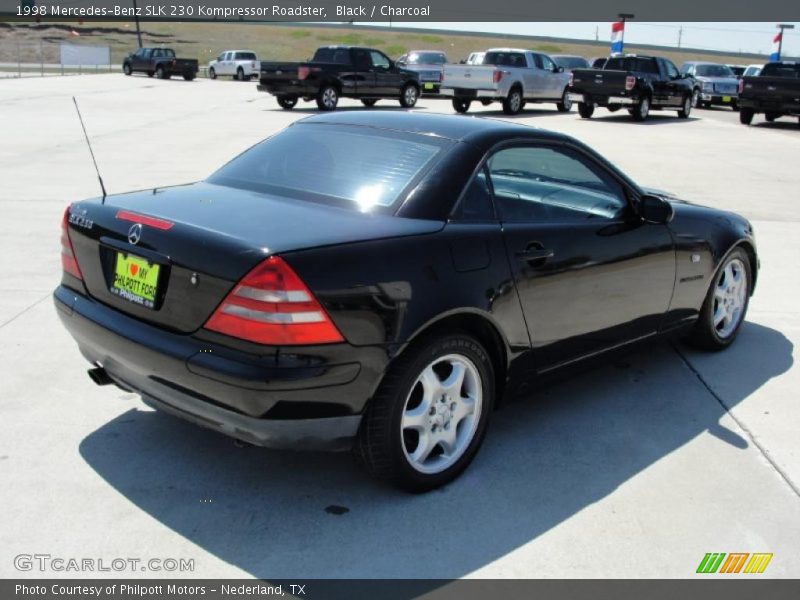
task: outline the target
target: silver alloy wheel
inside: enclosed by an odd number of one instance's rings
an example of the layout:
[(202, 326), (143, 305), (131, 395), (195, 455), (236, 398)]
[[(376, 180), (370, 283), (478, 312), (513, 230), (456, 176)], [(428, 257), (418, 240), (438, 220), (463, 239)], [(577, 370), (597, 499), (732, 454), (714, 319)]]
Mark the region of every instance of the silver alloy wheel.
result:
[(646, 97), (642, 99), (641, 103), (640, 114), (642, 118), (646, 118), (648, 116), (649, 112), (649, 99)]
[(336, 107), (338, 101), (337, 92), (333, 87), (329, 87), (324, 90), (322, 98), (323, 104), (326, 108), (331, 109)]
[(522, 98), (520, 93), (517, 90), (511, 93), (509, 100), (509, 106), (512, 112), (515, 113), (519, 112), (521, 109)]
[(405, 456), (412, 468), (419, 472), (427, 474), (437, 474), (452, 466), (464, 453), (474, 438), (480, 420), (483, 397), (481, 377), (477, 368), (469, 358), (460, 354), (450, 354), (438, 358), (425, 367), (412, 387), (404, 405), (400, 433)]
[(415, 105), (417, 98), (417, 93), (416, 89), (412, 84), (406, 87), (404, 98), (406, 105), (410, 107)]
[(700, 94), (698, 90), (694, 90), (691, 99), (692, 97), (692, 106), (696, 108), (699, 104)]
[(743, 317), (746, 304), (748, 289), (747, 272), (744, 264), (740, 258), (732, 258), (721, 270), (716, 281), (714, 291), (714, 302), (712, 314), (713, 326), (719, 338), (724, 339), (729, 337), (735, 332)]
[(569, 95), (566, 90), (565, 90), (562, 101), (562, 104), (565, 110), (565, 112), (569, 112), (571, 110), (572, 106), (572, 101)]

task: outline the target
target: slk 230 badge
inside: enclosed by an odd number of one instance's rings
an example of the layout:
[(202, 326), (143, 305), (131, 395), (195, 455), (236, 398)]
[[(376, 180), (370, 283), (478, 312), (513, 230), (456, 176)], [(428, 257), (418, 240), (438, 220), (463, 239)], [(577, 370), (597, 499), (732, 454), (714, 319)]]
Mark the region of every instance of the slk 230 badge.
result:
[(82, 228), (88, 229), (92, 229), (94, 224), (93, 220), (86, 217), (85, 215), (85, 211), (83, 211), (83, 214), (75, 213), (70, 213), (68, 220), (70, 223)]

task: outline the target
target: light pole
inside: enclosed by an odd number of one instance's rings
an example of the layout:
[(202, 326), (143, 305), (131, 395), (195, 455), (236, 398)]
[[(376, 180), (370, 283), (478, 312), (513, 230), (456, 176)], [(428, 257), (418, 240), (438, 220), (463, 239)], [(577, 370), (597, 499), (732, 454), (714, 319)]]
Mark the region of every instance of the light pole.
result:
[(142, 41), (137, 6), (136, 0), (133, 0), (134, 16), (135, 23), (138, 43), (138, 47), (142, 49)]
[(780, 30), (780, 34), (778, 43), (777, 60), (780, 60), (782, 51), (782, 44), (784, 32), (785, 29), (794, 29), (794, 24), (777, 24), (777, 26)]

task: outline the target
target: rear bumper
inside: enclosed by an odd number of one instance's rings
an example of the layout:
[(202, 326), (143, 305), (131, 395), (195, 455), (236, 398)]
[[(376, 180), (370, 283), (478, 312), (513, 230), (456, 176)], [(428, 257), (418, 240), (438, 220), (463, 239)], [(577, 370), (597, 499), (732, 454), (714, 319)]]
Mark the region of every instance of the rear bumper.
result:
[(350, 446), (360, 424), (362, 412), (388, 361), (386, 350), (373, 347), (356, 347), (346, 344), (297, 348), (267, 349), (261, 354), (253, 354), (218, 344), (214, 339), (169, 332), (142, 322), (60, 285), (54, 293), (54, 302), (61, 321), (78, 344), (81, 352), (90, 363), (101, 366), (121, 388), (137, 393), (151, 406), (198, 424), (257, 445), (278, 448), (317, 450), (345, 450)]
[(576, 92), (570, 92), (568, 96), (572, 102), (596, 104), (600, 106), (615, 105), (633, 105), (639, 102), (637, 98), (621, 96), (610, 96), (596, 97)]
[(498, 90), (484, 89), (471, 89), (449, 88), (440, 88), (440, 95), (442, 96), (455, 97), (469, 99), (481, 98), (490, 99), (494, 99), (503, 98), (504, 96), (499, 93)]
[(296, 81), (286, 81), (279, 83), (263, 83), (263, 79), (257, 86), (257, 90), (261, 92), (266, 92), (278, 96), (303, 97), (316, 95), (318, 90), (316, 87), (313, 87), (304, 82)]
[(738, 103), (741, 108), (746, 108), (751, 109), (755, 112), (760, 113), (774, 113), (784, 115), (800, 116), (800, 103), (796, 102), (773, 101), (756, 98), (740, 97)]

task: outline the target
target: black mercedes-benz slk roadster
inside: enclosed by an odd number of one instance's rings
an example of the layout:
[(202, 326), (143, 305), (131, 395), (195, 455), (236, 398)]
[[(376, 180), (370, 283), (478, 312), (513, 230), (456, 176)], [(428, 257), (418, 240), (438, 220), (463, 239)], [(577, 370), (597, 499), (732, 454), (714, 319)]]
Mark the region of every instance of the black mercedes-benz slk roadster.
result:
[(744, 319), (759, 269), (751, 224), (735, 214), (694, 205), (641, 188), (594, 151), (564, 135), (501, 121), (455, 116), (364, 112), (306, 117), (241, 154), (203, 182), (75, 202), (65, 211), (62, 236), (63, 280), (54, 295), (59, 316), (90, 363), (92, 380), (138, 393), (151, 406), (256, 445), (308, 449), (349, 449), (370, 473), (416, 492), (452, 481), (476, 455), (496, 402), (543, 374), (656, 335), (680, 334), (699, 347), (714, 351), (732, 344)]

